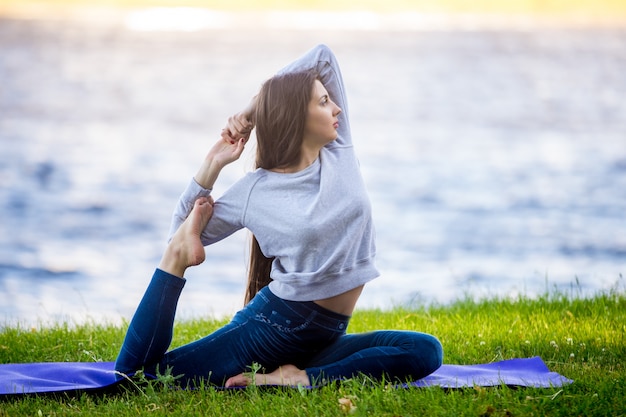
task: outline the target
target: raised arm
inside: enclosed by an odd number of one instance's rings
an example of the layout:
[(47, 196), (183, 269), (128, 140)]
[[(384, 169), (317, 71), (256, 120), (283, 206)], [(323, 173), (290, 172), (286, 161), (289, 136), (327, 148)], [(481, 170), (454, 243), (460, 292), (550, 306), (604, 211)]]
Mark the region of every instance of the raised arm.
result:
[[(343, 110), (339, 116), (340, 124), (338, 131), (338, 139), (332, 144), (347, 145), (352, 144), (349, 122), (347, 100), (342, 75), (336, 58), (331, 50), (325, 45), (318, 45), (279, 71), (278, 74), (293, 72), (313, 70), (318, 73), (322, 82), (333, 100)], [(241, 138), (247, 140), (255, 124), (254, 116), (256, 107), (256, 95), (242, 111), (230, 117), (227, 124), (221, 134), (224, 139), (233, 143)]]
[(248, 140), (252, 130), (256, 123), (254, 117), (256, 112), (257, 100), (257, 96), (254, 96), (243, 110), (235, 114), (228, 119), (226, 127), (222, 130), (221, 137), (228, 142), (233, 144), (241, 139), (244, 139), (244, 144)]
[(222, 135), (209, 151), (194, 178), (197, 183), (202, 187), (206, 189), (212, 189), (221, 171), (225, 166), (240, 158), (250, 133), (247, 137), (239, 137), (235, 140), (222, 133)]
[[(209, 151), (196, 175), (180, 198), (172, 218), (170, 237), (174, 234), (190, 213), (196, 200), (201, 197), (210, 197), (212, 189), (223, 167), (239, 158), (255, 124), (254, 115), (256, 111), (256, 97), (253, 98), (244, 109), (229, 118), (226, 126), (222, 131), (220, 139)], [(352, 141), (350, 131), (348, 113), (348, 106), (342, 77), (338, 63), (332, 51), (326, 45), (318, 45), (296, 60), (282, 69), (279, 73), (315, 70), (319, 75), (322, 82), (328, 91), (333, 101), (342, 108), (339, 119), (338, 139), (327, 146), (352, 146)], [(204, 245), (223, 238), (242, 226), (237, 216), (238, 210), (231, 201), (224, 201), (229, 206), (222, 208), (225, 204), (220, 204), (223, 197), (215, 203), (213, 216), (202, 236), (202, 241)], [(236, 196), (238, 192), (231, 193)]]
[(331, 98), (342, 110), (339, 116), (340, 121), (339, 125), (337, 141), (333, 142), (342, 145), (351, 145), (352, 141), (349, 123), (349, 115), (347, 99), (344, 83), (338, 62), (332, 51), (328, 46), (322, 44), (313, 48), (296, 60), (279, 71), (279, 74), (284, 73), (303, 71), (310, 70), (315, 70), (319, 75), (322, 83), (330, 94)]
[[(189, 215), (193, 207), (196, 200), (202, 197), (211, 198), (212, 189), (222, 169), (227, 165), (240, 157), (244, 149), (247, 138), (242, 137), (235, 141), (225, 138), (223, 133), (220, 138), (209, 151), (203, 161), (194, 178), (180, 197), (173, 214), (170, 228), (169, 239), (170, 239)], [(208, 240), (205, 233), (202, 237), (203, 244), (207, 244)]]

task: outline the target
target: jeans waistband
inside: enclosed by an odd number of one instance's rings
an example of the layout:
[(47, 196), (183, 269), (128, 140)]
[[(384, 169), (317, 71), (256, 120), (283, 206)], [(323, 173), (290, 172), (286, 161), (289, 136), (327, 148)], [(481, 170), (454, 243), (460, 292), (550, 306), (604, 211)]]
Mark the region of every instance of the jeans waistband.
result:
[(299, 315), (304, 318), (309, 317), (311, 313), (316, 312), (314, 322), (319, 325), (329, 328), (336, 329), (340, 331), (345, 331), (351, 317), (349, 316), (334, 312), (323, 307), (312, 301), (304, 301), (306, 302), (285, 300), (272, 293), (269, 287), (265, 287), (256, 295), (268, 300), (269, 305), (283, 305), (294, 313)]

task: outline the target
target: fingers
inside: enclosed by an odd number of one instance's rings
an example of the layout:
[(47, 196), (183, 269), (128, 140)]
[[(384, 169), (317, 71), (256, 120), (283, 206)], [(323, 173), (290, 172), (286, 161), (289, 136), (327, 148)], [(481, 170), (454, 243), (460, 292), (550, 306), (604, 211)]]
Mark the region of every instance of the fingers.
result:
[(235, 130), (241, 134), (249, 134), (252, 129), (252, 125), (247, 118), (237, 115), (229, 118), (229, 124), (233, 126)]
[(245, 145), (247, 141), (247, 138), (242, 138), (238, 141), (236, 150), (235, 152), (238, 158), (241, 155), (244, 149)]
[(221, 139), (228, 144), (236, 147), (232, 151), (233, 157), (237, 158), (241, 155), (247, 142), (249, 138), (249, 134), (245, 136), (242, 136), (236, 139), (232, 137), (224, 130), (221, 134)]
[(247, 141), (250, 135), (250, 132), (234, 131), (234, 132), (228, 129), (223, 129), (221, 133), (221, 138), (225, 141), (230, 144), (234, 144), (241, 140)]
[(198, 206), (209, 205), (212, 207), (214, 206), (214, 201), (211, 195), (208, 197), (200, 197), (194, 202), (194, 206)]
[(225, 384), (225, 387), (229, 388), (230, 387), (239, 387), (248, 386), (251, 382), (248, 377), (243, 374), (239, 374), (228, 379)]
[(232, 144), (243, 138), (247, 141), (254, 126), (246, 116), (242, 113), (238, 113), (233, 116), (229, 117), (226, 127), (223, 129), (221, 134), (222, 138)]
[(239, 159), (239, 158), (243, 152), (245, 147), (246, 141), (243, 137), (237, 141), (232, 143), (231, 142), (231, 146), (235, 146), (235, 147), (231, 152), (229, 156), (230, 160), (233, 161)]
[(230, 144), (234, 144), (236, 140), (237, 139), (234, 139), (233, 135), (230, 131), (225, 128), (221, 132), (221, 139)]

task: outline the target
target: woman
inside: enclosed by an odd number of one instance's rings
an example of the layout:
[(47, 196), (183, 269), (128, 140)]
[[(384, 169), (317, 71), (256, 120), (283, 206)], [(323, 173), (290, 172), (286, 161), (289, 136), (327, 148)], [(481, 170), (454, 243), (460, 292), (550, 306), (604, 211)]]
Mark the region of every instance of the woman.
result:
[[(442, 346), (435, 337), (417, 332), (397, 331), (379, 331), (362, 334), (346, 334), (348, 322), (364, 285), (379, 275), (374, 263), (375, 249), (371, 209), (352, 144), (345, 93), (339, 67), (331, 51), (321, 44), (264, 83), (259, 93), (243, 111), (230, 118), (219, 140), (209, 152), (195, 177), (181, 197), (173, 217), (171, 240), (131, 323), (116, 364), (118, 372), (127, 373), (143, 368), (152, 372), (169, 368), (189, 384), (204, 380), (217, 385), (242, 386), (250, 383), (280, 385), (317, 385), (362, 374), (375, 378), (419, 379), (435, 371), (442, 363)], [(251, 256), (246, 306), (236, 314), (228, 325), (201, 339), (168, 352), (177, 301), (184, 284), (185, 269), (204, 262), (204, 247), (227, 237), (241, 228), (248, 228), (254, 235)], [(240, 157), (253, 127), (257, 137), (257, 169), (241, 178), (214, 203), (211, 197), (211, 190), (222, 168)], [(253, 382), (245, 371), (255, 363), (261, 365), (265, 373), (257, 373)]]

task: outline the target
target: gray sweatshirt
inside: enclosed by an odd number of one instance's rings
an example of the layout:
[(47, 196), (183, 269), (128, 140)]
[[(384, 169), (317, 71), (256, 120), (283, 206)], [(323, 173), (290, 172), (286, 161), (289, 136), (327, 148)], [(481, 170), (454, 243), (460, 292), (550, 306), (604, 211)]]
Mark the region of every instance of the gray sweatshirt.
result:
[[(321, 149), (319, 157), (312, 165), (296, 173), (280, 173), (259, 169), (247, 174), (233, 185), (215, 202), (213, 215), (201, 237), (205, 247), (220, 240), (245, 227), (254, 234), (264, 255), (275, 258), (272, 267), (270, 289), (277, 297), (294, 301), (310, 301), (332, 297), (365, 284), (379, 275), (375, 265), (375, 235), (371, 212), (371, 205), (361, 176), (358, 162), (353, 148), (348, 119), (348, 110), (344, 87), (339, 67), (333, 54), (327, 46), (319, 45), (281, 71), (286, 72), (315, 68), (331, 98), (343, 110), (339, 115), (338, 138)], [(210, 195), (211, 190), (203, 189), (193, 179), (180, 198), (172, 219), (171, 236), (186, 218), (198, 197)]]

